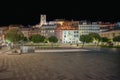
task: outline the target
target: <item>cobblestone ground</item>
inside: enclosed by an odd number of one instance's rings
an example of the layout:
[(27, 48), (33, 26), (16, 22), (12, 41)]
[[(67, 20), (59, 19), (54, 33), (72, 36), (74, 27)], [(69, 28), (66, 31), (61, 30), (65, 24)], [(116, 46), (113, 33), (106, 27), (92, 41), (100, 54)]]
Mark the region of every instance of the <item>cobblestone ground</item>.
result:
[(78, 52), (74, 53), (74, 52), (72, 53), (33, 53), (29, 54), (13, 55), (4, 54), (0, 55), (0, 80), (120, 80), (119, 73), (119, 68), (120, 70), (119, 64), (120, 58), (120, 54), (110, 53), (105, 53), (93, 52), (89, 53), (83, 52)]

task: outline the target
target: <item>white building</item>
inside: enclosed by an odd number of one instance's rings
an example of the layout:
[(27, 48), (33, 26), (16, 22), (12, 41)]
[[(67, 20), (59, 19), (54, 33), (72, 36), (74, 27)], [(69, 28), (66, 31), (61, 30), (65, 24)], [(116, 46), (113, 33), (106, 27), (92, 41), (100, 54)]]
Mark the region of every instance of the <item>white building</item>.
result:
[(94, 33), (98, 33), (99, 35), (100, 31), (100, 27), (98, 23), (96, 22), (88, 22), (84, 21), (86, 22), (82, 22), (79, 24), (79, 28), (78, 28), (80, 32), (80, 37), (82, 35), (86, 35), (93, 32)]
[(76, 43), (79, 43), (79, 31), (77, 30), (62, 30), (62, 43), (74, 43), (72, 44)]

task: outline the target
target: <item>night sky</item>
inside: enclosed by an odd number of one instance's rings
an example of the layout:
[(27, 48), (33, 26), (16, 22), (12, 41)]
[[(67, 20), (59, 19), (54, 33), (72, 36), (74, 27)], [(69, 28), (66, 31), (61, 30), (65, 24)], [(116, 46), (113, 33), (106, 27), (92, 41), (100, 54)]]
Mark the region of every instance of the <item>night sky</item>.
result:
[(62, 1), (62, 2), (57, 1), (53, 3), (51, 2), (50, 4), (48, 1), (48, 4), (42, 3), (36, 4), (39, 2), (32, 3), (28, 3), (10, 4), (6, 6), (8, 7), (0, 6), (0, 26), (8, 25), (13, 24), (31, 25), (34, 25), (39, 23), (40, 21), (40, 15), (42, 14), (46, 14), (47, 16), (47, 21), (53, 20), (56, 19), (76, 20), (81, 20), (98, 21), (102, 21), (107, 22), (107, 21), (111, 22), (115, 22), (120, 21), (119, 6), (120, 5), (114, 6), (108, 3), (104, 3), (103, 5), (103, 2), (97, 3), (99, 2), (93, 3), (92, 2), (88, 5), (83, 3), (85, 3), (86, 2), (77, 3), (79, 2), (66, 3)]

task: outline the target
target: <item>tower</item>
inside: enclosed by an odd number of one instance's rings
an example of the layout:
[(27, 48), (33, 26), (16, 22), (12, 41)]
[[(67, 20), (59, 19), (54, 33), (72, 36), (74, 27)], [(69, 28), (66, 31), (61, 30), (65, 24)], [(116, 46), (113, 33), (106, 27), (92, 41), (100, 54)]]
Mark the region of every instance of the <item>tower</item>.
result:
[(46, 24), (46, 15), (41, 15), (40, 18), (40, 26), (43, 26), (41, 25)]

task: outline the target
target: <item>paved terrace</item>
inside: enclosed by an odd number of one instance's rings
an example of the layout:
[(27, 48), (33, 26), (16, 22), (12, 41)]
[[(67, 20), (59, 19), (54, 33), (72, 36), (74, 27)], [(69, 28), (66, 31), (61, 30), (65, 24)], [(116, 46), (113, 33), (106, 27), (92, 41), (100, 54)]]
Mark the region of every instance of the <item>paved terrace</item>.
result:
[[(43, 51), (35, 53), (33, 53), (27, 54), (29, 53), (19, 55), (15, 54), (11, 54), (3, 53), (0, 54), (0, 80), (120, 80), (119, 74), (120, 72), (120, 56), (119, 52), (114, 52), (107, 50), (100, 50), (90, 49), (92, 50), (84, 49), (80, 49), (77, 51), (72, 52), (70, 51), (64, 52), (64, 50), (62, 50), (63, 52), (55, 52), (51, 50), (51, 52), (47, 51), (48, 52)], [(83, 51), (80, 51), (81, 50)]]

